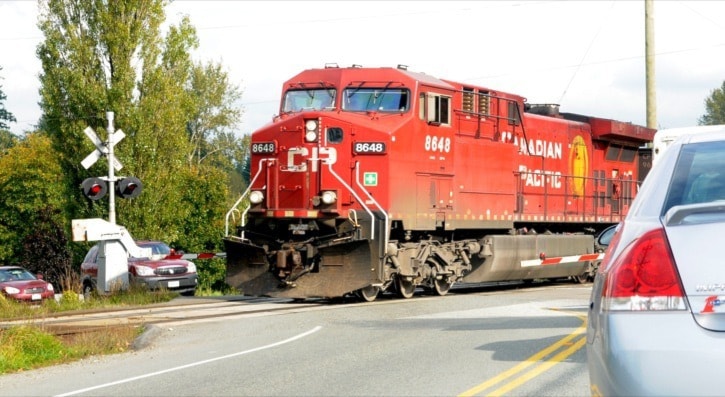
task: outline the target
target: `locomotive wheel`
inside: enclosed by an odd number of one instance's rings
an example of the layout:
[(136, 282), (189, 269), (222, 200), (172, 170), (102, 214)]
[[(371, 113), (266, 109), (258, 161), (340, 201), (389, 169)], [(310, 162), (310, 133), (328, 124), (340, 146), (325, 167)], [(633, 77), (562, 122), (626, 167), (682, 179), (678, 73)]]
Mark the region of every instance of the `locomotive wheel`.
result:
[(415, 286), (412, 280), (409, 281), (402, 277), (397, 277), (396, 280), (397, 291), (399, 295), (403, 298), (408, 299), (413, 297), (415, 290)]
[(356, 291), (356, 295), (361, 299), (366, 302), (370, 302), (375, 301), (380, 291), (380, 288), (375, 286), (370, 285)]
[(584, 284), (588, 282), (589, 282), (589, 275), (590, 274), (586, 273), (585, 274), (577, 276), (573, 276), (572, 278), (575, 284)]
[(436, 260), (432, 258), (428, 258), (427, 263), (431, 268), (432, 274), (433, 288), (435, 292), (438, 296), (443, 296), (447, 294), (451, 287), (452, 283), (448, 281), (448, 277), (436, 277), (442, 271), (442, 267)]
[(452, 283), (448, 282), (447, 279), (435, 279), (434, 282), (434, 288), (437, 295), (442, 296), (446, 295), (450, 289), (452, 285)]

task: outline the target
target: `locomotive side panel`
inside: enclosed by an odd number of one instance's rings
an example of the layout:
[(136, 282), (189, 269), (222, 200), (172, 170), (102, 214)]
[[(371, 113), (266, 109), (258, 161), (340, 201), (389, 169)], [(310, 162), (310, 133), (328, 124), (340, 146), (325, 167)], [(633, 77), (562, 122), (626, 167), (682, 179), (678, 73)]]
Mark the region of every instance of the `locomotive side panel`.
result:
[(446, 84), (433, 85), (421, 85), (418, 92), (413, 97), (413, 113), (409, 121), (397, 129), (391, 131), (391, 140), (395, 150), (390, 156), (396, 159), (390, 177), (393, 182), (390, 187), (391, 191), (390, 212), (392, 217), (401, 221), (407, 230), (431, 230), (444, 224), (448, 213), (452, 210), (455, 201), (452, 183), (455, 171), (456, 148), (454, 144), (454, 131), (449, 109), (454, 89)]
[(458, 153), (456, 160), (456, 169), (461, 171), (455, 174), (454, 189), (457, 199), (456, 211), (446, 226), (450, 229), (508, 229), (512, 227), (516, 208), (516, 194), (515, 160), (518, 155), (518, 148), (508, 143), (486, 139), (473, 139), (467, 136), (456, 137), (456, 149)]
[(591, 150), (592, 145), (588, 126), (556, 118), (528, 114), (525, 119), (527, 123), (526, 140), (515, 139), (514, 144), (520, 144), (520, 157), (517, 170), (519, 177), (519, 191), (522, 197), (518, 210), (521, 221), (573, 222), (592, 221), (593, 209), (590, 181), (592, 155)]

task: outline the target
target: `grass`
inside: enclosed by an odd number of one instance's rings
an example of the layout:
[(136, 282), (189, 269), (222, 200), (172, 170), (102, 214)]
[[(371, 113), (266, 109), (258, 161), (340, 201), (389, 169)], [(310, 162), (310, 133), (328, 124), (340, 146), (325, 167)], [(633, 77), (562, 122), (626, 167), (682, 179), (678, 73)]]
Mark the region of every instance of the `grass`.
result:
[[(143, 327), (133, 325), (113, 326), (59, 336), (41, 324), (36, 325), (29, 323), (0, 330), (0, 374), (15, 372), (73, 361), (93, 355), (119, 353), (128, 350), (136, 337), (143, 331)], [(76, 289), (69, 289), (70, 293), (63, 293), (61, 301), (47, 300), (39, 304), (30, 304), (13, 300), (0, 294), (0, 319), (9, 320), (25, 319), (34, 320), (65, 312), (84, 310), (138, 306), (169, 301), (179, 295), (165, 290), (149, 291), (144, 288), (132, 286), (126, 290), (111, 291), (108, 295), (93, 294), (87, 299), (81, 299)]]
[(23, 325), (0, 330), (0, 374), (18, 372), (51, 365), (73, 361), (94, 355), (119, 353), (127, 350), (131, 345), (136, 337), (143, 331), (142, 327), (129, 325), (112, 327), (99, 331), (77, 333), (70, 336), (56, 336), (41, 327), (32, 325)]
[[(135, 339), (143, 332), (143, 328), (135, 325), (111, 326), (101, 329), (67, 335), (59, 335), (42, 325), (26, 325), (4, 329), (0, 328), (0, 374), (16, 372), (78, 360), (92, 355), (111, 354), (123, 352), (129, 349)], [(0, 320), (14, 320), (21, 319), (36, 320), (67, 312), (138, 306), (167, 302), (179, 295), (166, 289), (151, 291), (141, 286), (131, 285), (126, 289), (114, 288), (109, 294), (99, 294), (95, 291), (85, 300), (80, 293), (82, 287), (78, 276), (74, 274), (67, 274), (61, 281), (63, 293), (60, 300), (47, 300), (39, 304), (29, 304), (15, 301), (0, 294)], [(196, 292), (196, 296), (219, 296), (236, 292), (225, 284), (220, 276), (220, 263), (210, 262), (208, 271), (200, 274), (200, 282)], [(210, 277), (201, 277), (205, 273), (211, 273)]]
[(52, 300), (46, 300), (41, 303), (30, 304), (13, 300), (0, 295), (0, 320), (5, 320), (22, 318), (33, 319), (41, 318), (60, 313), (73, 311), (138, 306), (166, 302), (178, 296), (178, 294), (167, 290), (151, 291), (141, 287), (131, 286), (128, 290), (113, 291), (106, 295), (101, 295), (94, 292), (88, 299), (82, 299), (77, 292), (71, 291), (63, 294), (60, 301)]
[(135, 306), (166, 302), (178, 296), (177, 293), (162, 289), (152, 291), (148, 290), (146, 286), (134, 284), (130, 284), (127, 288), (121, 288), (121, 285), (111, 287), (110, 293), (100, 295), (95, 289), (87, 299), (82, 298), (83, 287), (79, 274), (72, 272), (67, 272), (60, 280), (60, 286), (63, 292), (61, 300), (45, 300), (41, 303), (28, 304), (16, 301), (0, 294), (0, 320), (15, 319), (37, 319), (64, 312), (83, 310), (87, 310)]

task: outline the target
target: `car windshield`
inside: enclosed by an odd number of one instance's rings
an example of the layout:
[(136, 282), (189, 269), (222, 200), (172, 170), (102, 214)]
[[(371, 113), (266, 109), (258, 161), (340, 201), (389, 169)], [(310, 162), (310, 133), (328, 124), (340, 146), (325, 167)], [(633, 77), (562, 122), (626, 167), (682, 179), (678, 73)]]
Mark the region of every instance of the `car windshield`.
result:
[(336, 90), (331, 88), (315, 88), (317, 89), (295, 90), (291, 90), (286, 92), (284, 97), (283, 112), (297, 112), (305, 110), (334, 110), (335, 106), (335, 102)]
[(343, 100), (342, 109), (346, 111), (364, 111), (387, 112), (405, 112), (408, 108), (408, 90), (404, 89), (363, 88), (348, 88), (343, 91)]
[(158, 242), (137, 242), (137, 246), (144, 248), (151, 248), (153, 256), (168, 256), (171, 252), (170, 247), (164, 243)]
[(21, 268), (15, 268), (11, 269), (0, 269), (0, 282), (32, 280), (37, 279), (34, 275), (26, 270)]
[(725, 140), (716, 142), (706, 142), (690, 144), (683, 146), (676, 163), (665, 205), (662, 212), (663, 215), (672, 207), (678, 205), (695, 204), (721, 200), (725, 200)]

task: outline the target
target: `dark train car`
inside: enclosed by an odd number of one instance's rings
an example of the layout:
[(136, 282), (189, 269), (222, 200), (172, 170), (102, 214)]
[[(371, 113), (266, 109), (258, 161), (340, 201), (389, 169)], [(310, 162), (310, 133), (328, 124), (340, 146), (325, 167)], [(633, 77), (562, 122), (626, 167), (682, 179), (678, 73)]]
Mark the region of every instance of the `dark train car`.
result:
[(275, 296), (295, 298), (337, 297), (355, 294), (368, 301), (384, 290), (393, 290), (408, 299), (419, 286), (445, 295), (453, 284), (569, 277), (584, 281), (594, 270), (593, 234), (623, 219), (651, 162), (641, 147), (652, 140), (655, 130), (625, 122), (560, 112), (558, 104), (531, 105), (522, 96), (473, 85), (454, 82), (399, 68), (366, 68), (354, 66), (306, 70), (288, 80), (283, 87), (279, 115), (251, 136), (251, 185), (226, 216), (227, 282), (247, 295)]

